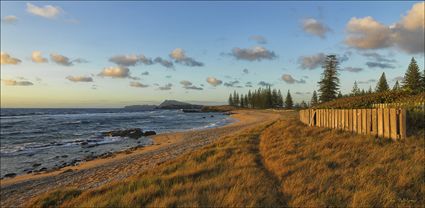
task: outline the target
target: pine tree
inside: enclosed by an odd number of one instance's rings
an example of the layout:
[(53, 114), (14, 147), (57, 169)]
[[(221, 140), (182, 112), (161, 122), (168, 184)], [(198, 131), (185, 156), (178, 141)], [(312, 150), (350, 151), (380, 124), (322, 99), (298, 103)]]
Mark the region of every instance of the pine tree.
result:
[(278, 103), (278, 107), (283, 107), (283, 98), (282, 94), (280, 90), (278, 90), (278, 98), (277, 99)]
[(425, 90), (425, 67), (424, 70), (422, 74), (422, 80), (421, 78), (422, 82), (422, 92), (424, 92)]
[(300, 102), (300, 107), (303, 108), (307, 108), (308, 107), (305, 101), (303, 99), (301, 103)]
[(245, 99), (244, 101), (244, 97), (245, 96), (241, 95), (240, 102), (240, 107), (244, 108), (245, 106), (245, 101), (244, 103)]
[(252, 105), (252, 97), (251, 90), (249, 90), (247, 96), (247, 100), (246, 104), (247, 102), (247, 107), (252, 107), (250, 108), (254, 107)]
[(326, 58), (325, 63), (322, 68), (325, 70), (322, 74), (322, 80), (317, 83), (319, 84), (320, 100), (322, 102), (326, 102), (335, 99), (339, 88), (338, 68), (339, 64), (336, 55), (328, 55)]
[(313, 94), (310, 102), (310, 106), (314, 106), (318, 104), (318, 100), (316, 91), (313, 91)]
[(234, 91), (233, 96), (233, 100), (234, 106), (238, 106), (240, 104), (239, 97), (239, 96), (236, 91)]
[(292, 109), (293, 105), (293, 102), (289, 89), (285, 100), (285, 107), (289, 109)]
[(353, 95), (359, 95), (360, 93), (360, 89), (359, 89), (356, 81), (355, 80), (351, 93)]
[(341, 92), (342, 91), (339, 91), (337, 97), (338, 98), (342, 98), (343, 96)]
[(411, 61), (405, 74), (403, 82), (403, 89), (409, 92), (413, 93), (417, 93), (421, 91), (421, 76), (420, 71), (415, 59), (412, 57)]
[(232, 94), (230, 94), (228, 101), (228, 103), (230, 106), (234, 106)]
[(398, 80), (397, 80), (392, 89), (392, 91), (396, 91), (394, 92), (400, 91), (401, 88), (400, 87)]
[(367, 92), (367, 94), (369, 94), (373, 93), (372, 87), (370, 86)]
[(376, 89), (375, 91), (379, 93), (381, 92), (385, 92), (389, 90), (389, 88), (385, 75), (385, 73), (383, 72), (377, 84)]
[(272, 92), (272, 107), (274, 108), (278, 107), (278, 94), (276, 89), (273, 89)]

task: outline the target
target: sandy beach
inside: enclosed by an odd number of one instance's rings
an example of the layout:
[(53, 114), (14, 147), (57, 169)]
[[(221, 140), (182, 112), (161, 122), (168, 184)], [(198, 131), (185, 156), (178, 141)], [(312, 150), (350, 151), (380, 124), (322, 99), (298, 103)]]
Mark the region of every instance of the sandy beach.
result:
[(250, 127), (278, 119), (281, 115), (268, 111), (257, 111), (242, 110), (233, 112), (232, 117), (239, 121), (228, 125), (211, 129), (198, 130), (170, 133), (157, 135), (153, 137), (154, 145), (143, 147), (132, 150), (116, 153), (109, 157), (104, 158), (100, 158), (82, 163), (75, 166), (66, 167), (55, 171), (43, 173), (22, 175), (12, 178), (4, 179), (0, 181), (1, 193), (1, 207), (18, 207), (22, 206), (31, 198), (50, 190), (62, 187), (75, 187), (83, 190), (100, 186), (109, 182), (121, 180), (133, 175), (141, 173), (166, 161), (172, 160), (189, 152), (194, 151), (223, 137), (240, 132)]

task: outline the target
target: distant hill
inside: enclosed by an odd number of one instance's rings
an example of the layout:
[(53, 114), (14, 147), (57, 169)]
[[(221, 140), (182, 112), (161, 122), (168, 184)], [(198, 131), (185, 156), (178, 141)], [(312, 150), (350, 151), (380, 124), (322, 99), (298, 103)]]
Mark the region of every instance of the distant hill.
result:
[(204, 106), (200, 105), (196, 105), (188, 103), (178, 101), (174, 100), (165, 100), (157, 107), (160, 109), (200, 109)]
[(128, 106), (125, 106), (124, 109), (133, 110), (152, 110), (157, 108), (157, 106), (155, 105), (132, 105)]

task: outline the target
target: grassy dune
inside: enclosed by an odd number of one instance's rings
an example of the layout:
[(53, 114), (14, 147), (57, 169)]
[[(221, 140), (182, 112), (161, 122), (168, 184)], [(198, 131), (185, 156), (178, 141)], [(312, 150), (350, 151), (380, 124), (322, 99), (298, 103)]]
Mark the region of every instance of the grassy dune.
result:
[(96, 189), (83, 191), (72, 189), (56, 190), (39, 197), (30, 202), (27, 206), (36, 207), (171, 207), (177, 206), (190, 207), (200, 206), (231, 207), (326, 206), (423, 206), (425, 202), (424, 139), (410, 138), (404, 142), (393, 142), (386, 140), (378, 140), (362, 136), (354, 136), (348, 133), (304, 126), (296, 118), (296, 113), (285, 113), (281, 120), (270, 124), (258, 126), (242, 133), (228, 136), (198, 151), (182, 156), (176, 160), (164, 163), (153, 169), (122, 181), (109, 184)]

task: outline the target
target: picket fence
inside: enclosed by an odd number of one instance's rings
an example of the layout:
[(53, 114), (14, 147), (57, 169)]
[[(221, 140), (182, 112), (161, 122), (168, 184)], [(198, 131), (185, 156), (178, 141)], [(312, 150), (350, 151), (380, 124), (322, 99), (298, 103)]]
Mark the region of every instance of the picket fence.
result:
[(301, 122), (302, 122), (310, 126), (324, 127), (338, 129), (352, 132), (362, 134), (385, 138), (390, 138), (395, 140), (400, 139), (406, 139), (406, 110), (401, 108), (378, 108), (376, 109), (312, 109), (300, 110), (299, 114)]

